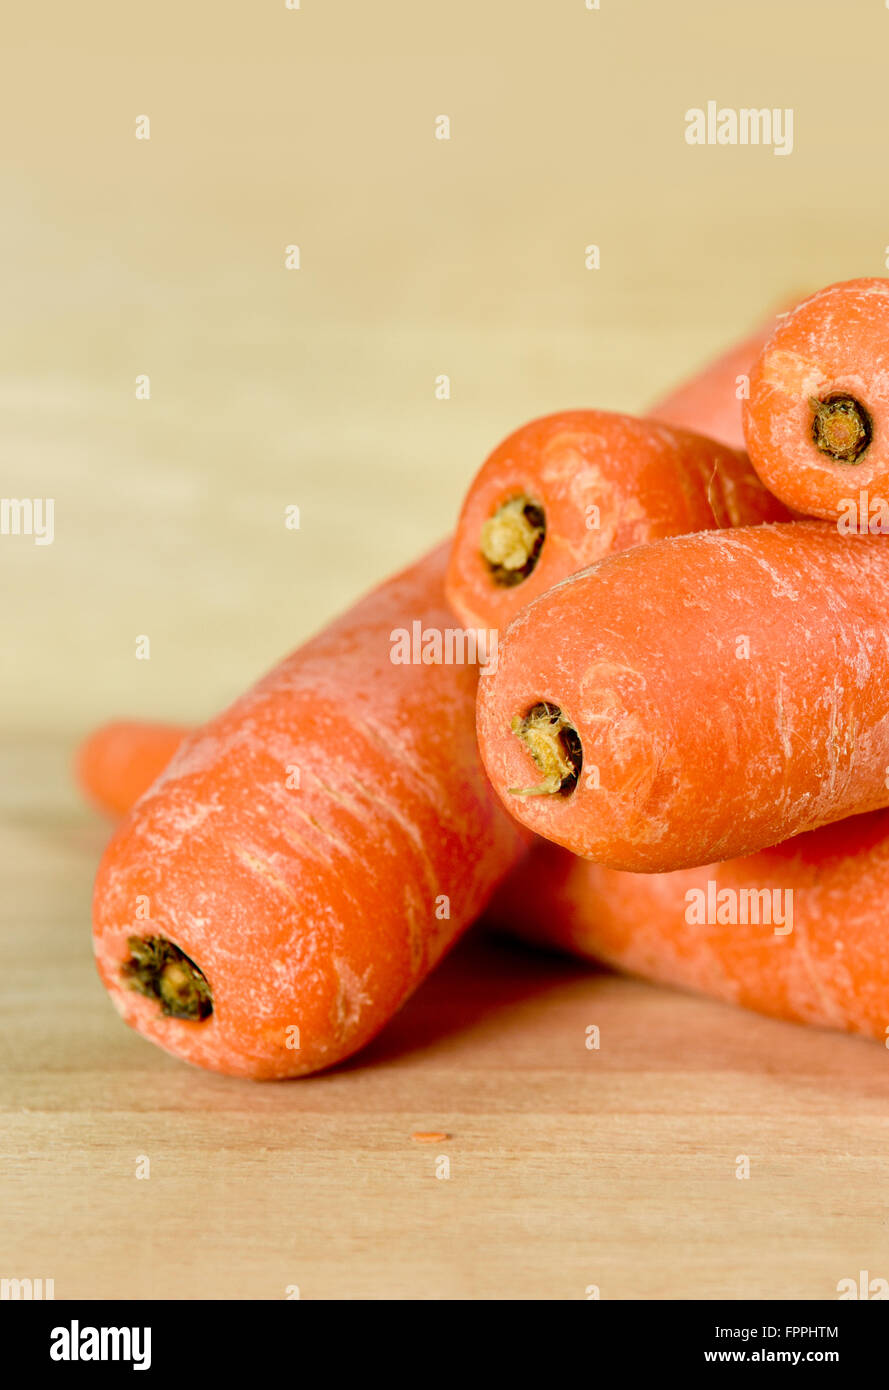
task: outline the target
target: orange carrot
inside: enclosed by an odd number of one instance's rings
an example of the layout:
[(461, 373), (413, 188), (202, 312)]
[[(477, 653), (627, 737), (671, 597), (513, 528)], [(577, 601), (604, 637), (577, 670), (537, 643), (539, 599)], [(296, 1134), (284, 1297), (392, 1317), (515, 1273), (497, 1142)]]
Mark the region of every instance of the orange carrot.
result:
[[(162, 772), (186, 730), (176, 726), (137, 721), (116, 721), (93, 732), (78, 753), (78, 780), (89, 798), (111, 815), (122, 815)], [(744, 376), (775, 328), (774, 319), (654, 405), (648, 415), (676, 428), (705, 434), (732, 447), (743, 445), (738, 379)], [(730, 485), (736, 468), (731, 463), (715, 491), (708, 486), (704, 500), (697, 479), (696, 503), (687, 495), (688, 479), (683, 470), (668, 469), (682, 496), (665, 499), (662, 487), (655, 490), (659, 506), (675, 516), (678, 529), (706, 529), (713, 525), (785, 519), (784, 509), (773, 503), (745, 468), (738, 476), (738, 487)], [(632, 498), (617, 469), (598, 506), (614, 516), (622, 504), (632, 511)], [(613, 548), (635, 543), (638, 534), (628, 514), (623, 523), (610, 528)], [(546, 423), (560, 416), (532, 422), (514, 435), (524, 449), (538, 431), (545, 448), (547, 441)], [(588, 558), (584, 555), (584, 563), (592, 563), (603, 551), (600, 525)], [(649, 517), (650, 534), (667, 535), (663, 517)], [(584, 532), (589, 544), (587, 519), (595, 516), (584, 512)], [(591, 411), (574, 413), (596, 417), (603, 413)], [(619, 499), (612, 501), (614, 490), (621, 490)], [(468, 614), (469, 608), (460, 601), (460, 607)], [(518, 594), (523, 605), (528, 595)]]
[[(698, 992), (779, 1018), (866, 1034), (884, 1041), (889, 1023), (889, 956), (882, 947), (882, 904), (889, 899), (889, 811), (879, 811), (836, 822), (745, 858), (664, 874), (640, 874), (611, 870), (568, 853), (559, 846), (539, 840), (495, 892), (485, 920), (538, 945), (561, 949), (652, 981)], [(151, 727), (135, 722), (115, 725), (117, 747), (131, 749), (148, 773), (148, 782), (134, 791), (134, 800), (164, 768), (164, 758), (151, 770), (146, 752), (162, 748)], [(99, 748), (106, 730), (98, 730), (89, 742)], [(414, 1133), (411, 1138), (424, 1143), (429, 1136)]]
[(449, 564), (447, 586), (449, 602), (465, 624), (502, 630), (528, 602), (570, 574), (611, 553), (661, 537), (708, 529), (786, 519), (789, 513), (764, 489), (742, 454), (702, 437), (652, 421), (596, 410), (563, 412), (530, 422), (503, 441), (483, 465), (464, 502)]
[(524, 838), (498, 808), (485, 782), (475, 746), (472, 714), (478, 673), (471, 665), (433, 661), (453, 624), (442, 597), (446, 546), (388, 582), (289, 658), (209, 725), (187, 736), (167, 769), (120, 824), (101, 863), (95, 890), (95, 947), (100, 975), (124, 1019), (161, 1047), (200, 1066), (236, 1075), (265, 1078), (302, 1075), (333, 1064), (359, 1049), (377, 1033), (484, 905), (494, 887), (524, 849)]
[(187, 731), (184, 727), (146, 721), (120, 721), (108, 722), (89, 735), (77, 751), (75, 766), (77, 780), (87, 797), (102, 810), (113, 817), (122, 816), (147, 789), (166, 767)]
[(889, 547), (880, 536), (851, 541), (823, 522), (796, 522), (660, 540), (608, 558), (562, 583), (522, 611), (500, 643), (497, 669), (480, 683), (478, 713), (479, 743), (492, 784), (517, 818), (542, 836), (613, 868), (647, 872), (671, 870), (749, 853), (830, 821), (889, 804), (889, 644), (885, 618), (889, 597)]
[(536, 943), (558, 947), (656, 982), (681, 987), (783, 1019), (841, 1029), (885, 1041), (889, 1033), (889, 954), (885, 947), (884, 907), (889, 895), (889, 811), (879, 811), (826, 826), (749, 857), (663, 874), (621, 873), (573, 856), (540, 841), (497, 893), (487, 919)]
[(796, 511), (834, 520), (855, 521), (854, 531), (889, 529), (889, 279), (863, 279), (827, 286), (782, 319), (753, 367), (749, 400), (744, 407), (744, 428), (752, 463), (768, 488)]

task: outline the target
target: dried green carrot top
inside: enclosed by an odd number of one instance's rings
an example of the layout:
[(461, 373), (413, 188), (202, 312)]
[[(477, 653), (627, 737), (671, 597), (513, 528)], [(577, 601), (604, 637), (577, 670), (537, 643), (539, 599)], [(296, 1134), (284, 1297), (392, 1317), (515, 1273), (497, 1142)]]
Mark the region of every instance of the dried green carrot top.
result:
[(576, 786), (582, 766), (583, 758), (580, 738), (576, 730), (557, 705), (539, 701), (523, 718), (515, 717), (511, 724), (511, 730), (524, 745), (544, 779), (538, 786), (525, 788), (509, 788), (510, 794), (518, 796), (570, 794)]
[(527, 496), (518, 496), (504, 503), (483, 525), (481, 535), (481, 553), (490, 566), (495, 583), (503, 587), (513, 587), (528, 577), (535, 567), (544, 541), (546, 528), (544, 511), (540, 505)]
[(131, 936), (128, 940), (130, 955), (120, 971), (130, 989), (158, 1001), (164, 1016), (200, 1021), (210, 1016), (213, 1011), (213, 1001), (209, 985), (199, 968), (175, 945), (163, 937), (155, 936), (143, 938)]
[(834, 393), (821, 400), (813, 398), (809, 401), (813, 411), (812, 435), (814, 443), (819, 450), (838, 462), (848, 464), (856, 463), (870, 444), (872, 436), (872, 424), (869, 414), (855, 398), (845, 393)]

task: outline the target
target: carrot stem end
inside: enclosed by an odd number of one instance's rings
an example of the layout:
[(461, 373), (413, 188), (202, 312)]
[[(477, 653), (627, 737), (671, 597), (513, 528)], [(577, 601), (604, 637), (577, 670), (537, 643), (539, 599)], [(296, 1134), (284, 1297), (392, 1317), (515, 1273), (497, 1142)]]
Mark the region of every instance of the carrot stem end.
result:
[(481, 533), (481, 554), (489, 566), (494, 583), (501, 587), (514, 587), (527, 578), (536, 566), (545, 537), (546, 525), (543, 507), (525, 495), (508, 500), (484, 523)]
[(853, 397), (845, 393), (834, 393), (821, 400), (812, 397), (809, 402), (813, 412), (812, 427), (812, 438), (817, 449), (838, 463), (853, 464), (858, 462), (871, 442), (873, 430), (871, 418), (863, 406)]
[(507, 789), (510, 795), (519, 796), (546, 795), (569, 795), (576, 787), (581, 771), (583, 758), (581, 741), (577, 731), (558, 706), (547, 702), (537, 702), (524, 717), (515, 716), (511, 724), (512, 732), (524, 745), (543, 777), (542, 783), (532, 787)]
[(206, 979), (198, 967), (173, 943), (160, 936), (142, 938), (132, 935), (128, 940), (130, 955), (121, 968), (121, 974), (129, 989), (157, 1001), (164, 1016), (201, 1022), (213, 1013), (212, 993)]

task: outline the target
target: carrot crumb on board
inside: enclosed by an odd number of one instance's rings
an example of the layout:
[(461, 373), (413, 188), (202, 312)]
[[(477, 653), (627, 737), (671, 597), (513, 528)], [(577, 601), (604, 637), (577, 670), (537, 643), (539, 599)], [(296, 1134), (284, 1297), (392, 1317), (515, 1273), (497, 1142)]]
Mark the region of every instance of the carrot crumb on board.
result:
[(412, 1141), (420, 1143), (433, 1143), (450, 1139), (451, 1135), (445, 1132), (433, 1131), (416, 1131), (411, 1134)]

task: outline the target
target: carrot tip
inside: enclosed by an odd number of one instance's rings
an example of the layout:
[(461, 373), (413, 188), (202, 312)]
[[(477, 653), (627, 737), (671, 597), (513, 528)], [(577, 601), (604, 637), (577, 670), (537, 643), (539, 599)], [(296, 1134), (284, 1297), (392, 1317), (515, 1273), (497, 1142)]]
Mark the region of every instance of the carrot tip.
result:
[(128, 939), (130, 956), (121, 969), (122, 976), (131, 990), (158, 1001), (162, 1015), (201, 1022), (213, 1013), (212, 993), (202, 972), (177, 946), (160, 936), (142, 938), (133, 935)]
[(506, 502), (484, 523), (481, 533), (481, 553), (489, 565), (494, 583), (502, 587), (514, 587), (527, 578), (536, 566), (545, 536), (546, 528), (544, 509), (539, 504), (523, 494)]
[(525, 747), (543, 776), (543, 781), (535, 787), (508, 789), (509, 794), (518, 796), (570, 794), (576, 786), (581, 772), (583, 758), (581, 741), (577, 731), (558, 706), (545, 702), (537, 702), (522, 719), (516, 715), (511, 724), (512, 731)]
[(872, 441), (872, 422), (868, 413), (858, 400), (845, 393), (834, 393), (821, 400), (811, 397), (809, 403), (813, 411), (812, 437), (816, 447), (835, 461), (844, 464), (856, 464)]

